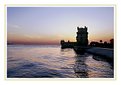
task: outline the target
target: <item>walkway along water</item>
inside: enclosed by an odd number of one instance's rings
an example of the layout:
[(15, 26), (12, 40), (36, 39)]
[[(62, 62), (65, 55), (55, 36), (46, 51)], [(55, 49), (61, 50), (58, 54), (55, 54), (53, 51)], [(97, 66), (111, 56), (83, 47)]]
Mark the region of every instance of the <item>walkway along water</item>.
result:
[(107, 48), (93, 47), (78, 47), (76, 46), (73, 48), (76, 53), (79, 54), (84, 54), (85, 52), (90, 53), (94, 55), (98, 55), (99, 56), (103, 59), (104, 59), (108, 62), (113, 66), (114, 64), (114, 50), (112, 49)]

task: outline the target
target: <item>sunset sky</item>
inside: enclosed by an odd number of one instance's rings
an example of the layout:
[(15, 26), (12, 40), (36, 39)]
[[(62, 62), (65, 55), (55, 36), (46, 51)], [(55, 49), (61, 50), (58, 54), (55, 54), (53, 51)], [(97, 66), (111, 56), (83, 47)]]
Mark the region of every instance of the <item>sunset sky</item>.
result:
[(112, 7), (7, 7), (7, 41), (12, 43), (27, 44), (59, 44), (60, 42), (60, 40), (64, 39), (65, 41), (69, 40), (72, 41), (76, 41), (76, 38), (77, 26), (82, 27), (86, 26), (88, 27), (89, 39), (90, 43), (92, 41), (100, 41), (98, 40), (108, 41), (115, 36), (113, 36), (114, 32), (114, 8)]

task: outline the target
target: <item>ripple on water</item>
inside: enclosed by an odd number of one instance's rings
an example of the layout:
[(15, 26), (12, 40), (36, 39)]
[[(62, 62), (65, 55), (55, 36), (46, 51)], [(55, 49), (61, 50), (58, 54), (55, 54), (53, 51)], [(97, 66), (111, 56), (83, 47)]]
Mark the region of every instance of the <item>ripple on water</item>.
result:
[(60, 46), (56, 47), (36, 46), (16, 46), (12, 47), (11, 45), (10, 49), (8, 46), (7, 61), (7, 77), (10, 78), (112, 78), (114, 74), (113, 73), (113, 69), (111, 65), (107, 62), (100, 59), (95, 56), (85, 53), (84, 55), (75, 55), (73, 50), (72, 49), (60, 50)]

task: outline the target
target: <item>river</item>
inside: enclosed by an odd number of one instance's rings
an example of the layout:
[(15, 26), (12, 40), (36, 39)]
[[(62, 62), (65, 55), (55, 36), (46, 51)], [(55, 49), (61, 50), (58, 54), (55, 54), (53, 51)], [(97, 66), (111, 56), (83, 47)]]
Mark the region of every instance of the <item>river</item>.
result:
[(113, 78), (114, 76), (114, 71), (112, 65), (105, 60), (100, 58), (102, 57), (101, 56), (97, 56), (87, 53), (82, 54), (84, 55), (78, 55), (72, 50), (74, 49), (61, 49), (59, 45), (8, 45), (7, 48), (7, 77), (10, 78)]

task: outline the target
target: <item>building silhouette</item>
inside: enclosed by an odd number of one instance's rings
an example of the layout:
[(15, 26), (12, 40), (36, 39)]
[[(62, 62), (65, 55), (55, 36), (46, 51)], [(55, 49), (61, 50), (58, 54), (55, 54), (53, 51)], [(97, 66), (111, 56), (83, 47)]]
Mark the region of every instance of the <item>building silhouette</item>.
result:
[(88, 29), (85, 25), (84, 29), (83, 27), (77, 27), (77, 31), (76, 42), (69, 42), (71, 41), (66, 42), (63, 40), (61, 40), (60, 44), (61, 42), (61, 47), (64, 48), (74, 48), (74, 46), (82, 46), (83, 47), (88, 45), (88, 34), (87, 29)]
[(82, 26), (81, 28), (77, 27), (78, 32), (77, 33), (77, 37), (76, 38), (78, 47), (79, 46), (87, 46), (88, 44), (88, 36), (87, 27), (85, 25), (84, 29)]

